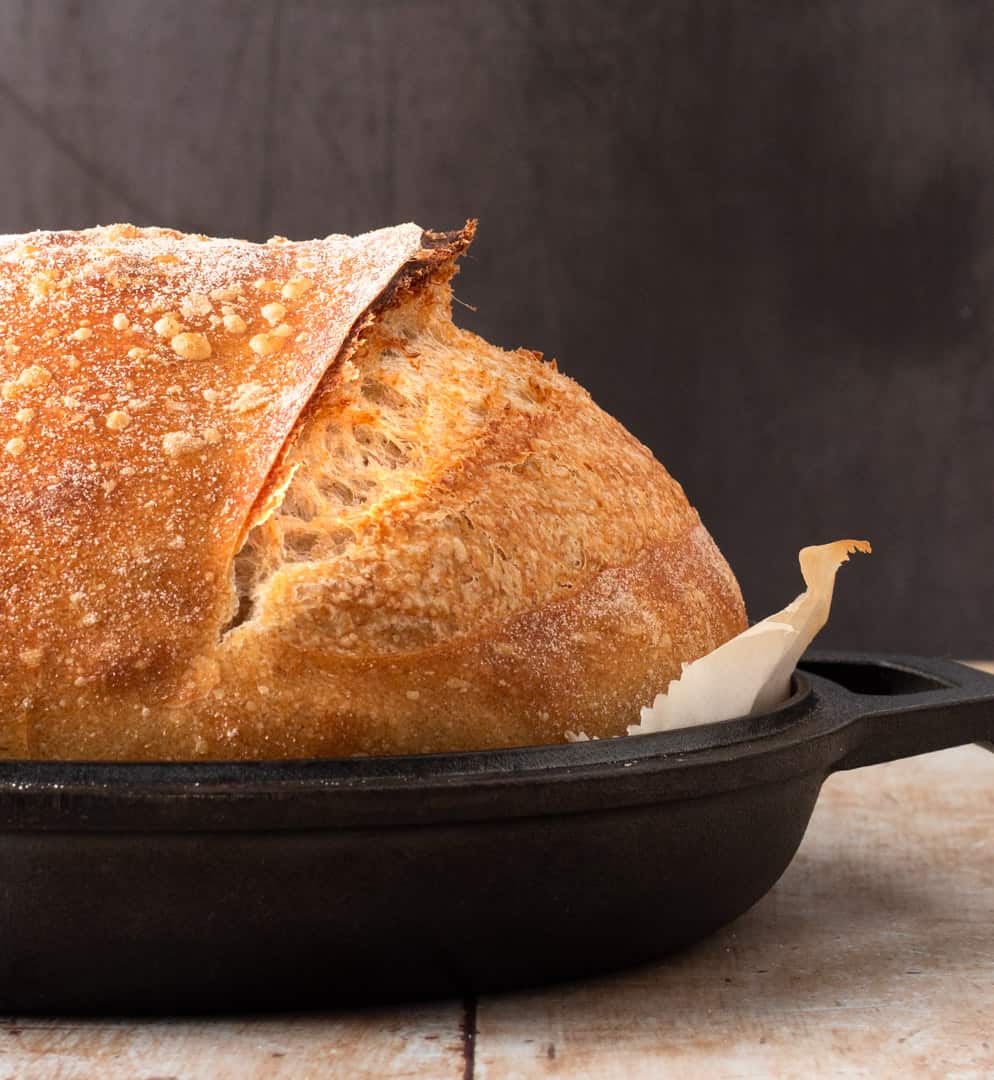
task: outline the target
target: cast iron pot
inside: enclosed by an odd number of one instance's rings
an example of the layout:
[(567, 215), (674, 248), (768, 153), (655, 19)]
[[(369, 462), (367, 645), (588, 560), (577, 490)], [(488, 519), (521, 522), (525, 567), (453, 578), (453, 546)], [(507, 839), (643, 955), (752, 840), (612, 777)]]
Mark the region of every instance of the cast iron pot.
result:
[(797, 670), (792, 699), (770, 714), (673, 732), (575, 744), (456, 754), (295, 762), (140, 764), (5, 762), (0, 769), (0, 1011), (177, 1011), (281, 1008), (487, 991), (600, 972), (650, 960), (706, 935), (752, 906), (780, 878), (800, 843), (822, 784), (830, 773), (994, 737), (994, 678), (947, 661), (872, 655), (813, 654)]

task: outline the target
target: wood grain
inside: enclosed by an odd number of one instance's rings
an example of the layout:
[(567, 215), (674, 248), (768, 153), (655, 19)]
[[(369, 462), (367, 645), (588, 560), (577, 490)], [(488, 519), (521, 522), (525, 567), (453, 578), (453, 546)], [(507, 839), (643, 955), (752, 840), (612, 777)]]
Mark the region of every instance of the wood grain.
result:
[(0, 1027), (0, 1076), (5, 1080), (253, 1080), (315, 1080), (331, 1076), (355, 1078), (414, 1077), (462, 1078), (463, 1070), (460, 1003), (441, 1004), (333, 1015), (323, 1014), (215, 1019), (121, 1020), (6, 1020)]
[(897, 1076), (980, 1078), (994, 1076), (994, 931), (994, 756), (975, 746), (833, 776), (827, 783), (796, 861), (769, 895), (733, 925), (669, 961), (616, 976), (470, 1002), (477, 1037), (466, 1039), (464, 1004), (453, 1002), (349, 1013), (151, 1021), (12, 1018), (0, 1022), (0, 1080), (164, 1080), (407, 1076), (496, 1080), (584, 1076), (593, 1080), (778, 1078)]
[(972, 747), (832, 777), (825, 786), (807, 837), (793, 865), (770, 895), (731, 927), (668, 962), (615, 977), (479, 1003), (476, 1073), (480, 1078), (575, 1076), (598, 1078), (695, 1078), (853, 1076), (985, 1077), (994, 1074), (994, 931), (994, 756)]

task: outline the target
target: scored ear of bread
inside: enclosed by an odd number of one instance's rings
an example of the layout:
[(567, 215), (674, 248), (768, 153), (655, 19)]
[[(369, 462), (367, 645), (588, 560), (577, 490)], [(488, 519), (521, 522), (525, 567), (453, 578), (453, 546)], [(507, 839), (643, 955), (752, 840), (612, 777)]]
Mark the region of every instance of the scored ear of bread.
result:
[(353, 238), (258, 245), (122, 227), (0, 239), (0, 315), (7, 347), (0, 360), (4, 444), (0, 464), (0, 749), (7, 756), (79, 758), (289, 757), (444, 750), (562, 740), (567, 729), (618, 735), (681, 667), (741, 631), (746, 621), (735, 579), (678, 486), (646, 449), (536, 353), (502, 351), (451, 324), (449, 278), (472, 233), (431, 234), (409, 225)]
[(86, 719), (121, 704), (167, 700), (211, 653), (230, 613), (229, 563), (243, 536), (282, 478), (277, 462), (296, 419), (373, 306), (403, 282), (450, 258), (469, 236), (426, 250), (421, 229), (410, 224), (360, 237), (259, 245), (122, 226), (71, 233), (43, 233), (0, 239), (0, 398), (4, 436), (0, 444), (0, 743), (6, 752), (33, 752), (34, 730), (42, 739), (61, 716), (79, 728), (84, 748)]

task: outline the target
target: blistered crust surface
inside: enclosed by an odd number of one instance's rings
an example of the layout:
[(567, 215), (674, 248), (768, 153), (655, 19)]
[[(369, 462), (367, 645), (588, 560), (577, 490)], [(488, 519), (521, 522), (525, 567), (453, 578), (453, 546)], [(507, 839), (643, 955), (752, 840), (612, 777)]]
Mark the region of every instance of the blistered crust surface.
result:
[(231, 614), (230, 561), (250, 521), (250, 513), (298, 416), (336, 358), (356, 322), (422, 246), (422, 229), (410, 224), (360, 237), (261, 245), (121, 225), (75, 233), (40, 233), (0, 239), (0, 710), (0, 750), (30, 753), (28, 716), (85, 714), (122, 701), (128, 686), (141, 686), (128, 705), (140, 711), (175, 694)]
[(278, 758), (463, 749), (561, 740), (569, 730), (621, 735), (642, 705), (689, 661), (744, 629), (744, 610), (736, 581), (680, 488), (653, 456), (570, 380), (529, 351), (504, 352), (451, 325), (448, 276), (471, 230), (452, 240), (404, 226), (362, 238), (258, 246), (124, 227), (81, 234), (47, 234), (0, 242), (0, 314), (9, 342), (3, 357), (0, 556), (0, 734), (4, 753), (54, 758)]

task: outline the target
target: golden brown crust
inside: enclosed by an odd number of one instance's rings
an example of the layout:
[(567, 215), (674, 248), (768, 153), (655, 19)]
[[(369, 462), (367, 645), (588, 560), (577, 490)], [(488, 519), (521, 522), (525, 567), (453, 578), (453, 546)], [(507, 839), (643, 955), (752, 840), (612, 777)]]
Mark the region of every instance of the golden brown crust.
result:
[[(734, 578), (679, 488), (649, 452), (535, 353), (505, 353), (450, 325), (446, 282), (472, 234), (472, 223), (459, 234), (431, 234), (409, 225), (353, 239), (255, 245), (129, 227), (0, 239), (0, 318), (8, 348), (0, 356), (2, 444), (0, 457), (0, 751), (8, 756), (108, 758), (284, 757), (454, 749), (559, 740), (567, 730), (617, 735), (680, 667), (744, 628), (744, 611)], [(242, 610), (231, 585), (233, 560)]]
[(408, 225), (356, 239), (261, 245), (119, 226), (77, 233), (39, 233), (0, 240), (0, 392), (5, 436), (0, 451), (0, 597), (0, 745), (8, 753), (29, 752), (30, 718), (53, 708), (84, 716), (132, 686), (153, 701), (169, 698), (194, 660), (210, 651), (230, 613), (229, 563), (295, 421), (370, 305), (407, 273), (422, 274), (447, 251), (422, 251), (422, 230)]

